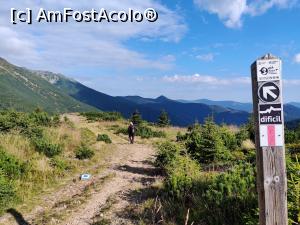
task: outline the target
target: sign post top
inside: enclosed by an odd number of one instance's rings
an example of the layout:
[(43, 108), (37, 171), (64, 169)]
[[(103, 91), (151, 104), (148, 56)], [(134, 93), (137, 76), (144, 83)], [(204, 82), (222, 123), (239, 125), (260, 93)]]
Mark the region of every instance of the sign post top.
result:
[(269, 53), (265, 55), (258, 59), (263, 60), (276, 59), (280, 59), (280, 58), (275, 56), (270, 53)]

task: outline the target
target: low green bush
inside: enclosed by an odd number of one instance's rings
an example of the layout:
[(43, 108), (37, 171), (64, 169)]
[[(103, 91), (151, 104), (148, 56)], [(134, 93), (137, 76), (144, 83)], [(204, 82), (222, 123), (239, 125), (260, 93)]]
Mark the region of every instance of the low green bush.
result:
[(21, 161), (15, 157), (6, 153), (4, 149), (1, 146), (0, 148), (0, 169), (5, 175), (6, 176), (11, 179), (16, 179), (20, 178), (27, 172), (28, 168), (28, 164), (25, 163)]
[(52, 124), (52, 120), (51, 116), (47, 113), (39, 110), (35, 110), (35, 111), (29, 114), (29, 117), (34, 124), (42, 126), (51, 126)]
[(177, 155), (166, 167), (167, 173), (167, 178), (165, 183), (165, 187), (168, 193), (178, 198), (184, 198), (182, 199), (188, 198), (188, 197), (193, 195), (193, 191), (195, 188), (195, 181), (197, 181), (200, 177), (200, 167), (198, 163), (190, 158), (190, 157), (186, 155), (184, 156)]
[(192, 157), (192, 158), (197, 160), (199, 163), (203, 163), (207, 164), (212, 163), (219, 163), (223, 164), (231, 160), (232, 156), (229, 150), (226, 148), (220, 128), (215, 124), (211, 118), (208, 118), (203, 125), (195, 124), (190, 130), (187, 134), (187, 139), (185, 143), (188, 152)]
[(223, 126), (219, 128), (220, 135), (225, 147), (230, 151), (233, 151), (237, 149), (238, 147), (238, 141), (236, 137), (236, 134), (230, 130), (225, 126)]
[(71, 169), (71, 166), (65, 161), (57, 157), (53, 157), (55, 158), (51, 158), (50, 165), (54, 168), (55, 168), (59, 171), (61, 172), (66, 171)]
[(101, 141), (107, 143), (108, 144), (112, 143), (111, 139), (110, 138), (107, 134), (98, 134), (97, 139), (97, 141)]
[(287, 157), (287, 169), (288, 187), (288, 191), (287, 195), (288, 201), (289, 224), (300, 224), (300, 171), (300, 163), (297, 156), (293, 160), (291, 157)]
[(1, 111), (0, 114), (0, 132), (9, 132), (10, 130), (17, 129), (22, 131), (23, 130), (29, 127), (31, 122), (30, 121), (28, 114), (14, 111)]
[(94, 151), (87, 146), (83, 144), (82, 145), (78, 147), (75, 153), (77, 159), (83, 160), (84, 159), (90, 159), (95, 155)]
[(187, 137), (187, 135), (185, 134), (183, 134), (179, 131), (178, 131), (176, 136), (176, 140), (177, 142), (181, 142), (186, 141)]
[(204, 215), (205, 215), (204, 219), (206, 224), (221, 225), (232, 225), (249, 224), (249, 222), (256, 224), (259, 222), (256, 213), (258, 207), (257, 200), (258, 199), (256, 189), (255, 168), (252, 164), (245, 163), (245, 164), (236, 166), (227, 172), (218, 174), (207, 187), (207, 190), (202, 193), (202, 203), (205, 210)]
[(18, 201), (18, 197), (16, 193), (15, 187), (12, 181), (11, 181), (5, 176), (3, 171), (1, 169), (0, 171), (0, 215), (3, 214), (6, 209), (11, 207)]
[(286, 147), (286, 148), (290, 154), (294, 156), (295, 155), (299, 157), (300, 157), (300, 139), (298, 143), (287, 144)]
[(85, 112), (80, 114), (85, 117), (90, 121), (117, 121), (122, 119), (123, 118), (121, 114), (118, 112)]
[(158, 167), (164, 168), (174, 160), (179, 154), (179, 147), (175, 144), (172, 143), (168, 141), (167, 141), (157, 145), (158, 152), (157, 153), (155, 164)]
[(37, 110), (31, 113), (18, 112), (9, 110), (5, 110), (7, 111), (0, 111), (0, 132), (8, 132), (12, 130), (16, 130), (30, 138), (37, 135), (41, 136), (41, 131), (43, 127), (57, 126), (59, 123), (59, 116), (56, 116), (52, 117), (48, 114), (46, 112), (40, 111)]
[(141, 137), (142, 138), (154, 138), (152, 137), (162, 138), (166, 137), (166, 136), (165, 132), (161, 131), (157, 131), (153, 130), (149, 127), (145, 126), (141, 126), (137, 128), (137, 130), (136, 135)]
[[(166, 133), (162, 131), (156, 131), (152, 129), (144, 124), (141, 124), (143, 125), (137, 127), (135, 135), (145, 139), (154, 138), (164, 138), (166, 137)], [(115, 133), (117, 134), (121, 134), (128, 135), (128, 129), (123, 127), (124, 128), (121, 128), (117, 129)]]
[(36, 151), (37, 151), (44, 154), (48, 157), (51, 158), (62, 153), (63, 149), (62, 145), (60, 144), (52, 143), (51, 141), (44, 137), (40, 138), (34, 138), (32, 139), (32, 143), (34, 144)]

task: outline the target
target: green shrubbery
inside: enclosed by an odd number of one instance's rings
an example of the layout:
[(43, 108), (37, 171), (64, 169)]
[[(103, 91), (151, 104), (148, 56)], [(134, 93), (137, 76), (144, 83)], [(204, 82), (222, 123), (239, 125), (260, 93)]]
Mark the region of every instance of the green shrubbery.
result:
[(6, 110), (8, 111), (1, 111), (0, 114), (0, 132), (8, 132), (12, 130), (17, 130), (21, 132), (25, 132), (29, 129), (42, 126), (51, 126), (56, 125), (59, 123), (59, 119), (57, 115), (53, 117), (52, 117), (48, 114), (45, 112), (38, 110), (35, 111), (31, 113), (27, 113), (12, 111)]
[[(232, 158), (230, 151), (235, 149), (227, 149), (224, 142), (225, 137), (225, 131), (221, 132), (220, 128), (210, 119), (207, 119), (204, 125), (197, 124), (192, 128), (191, 128), (189, 133), (187, 133), (186, 147), (190, 155), (200, 163), (214, 163), (228, 161)], [(228, 146), (232, 145), (232, 140), (227, 140)]]
[(90, 159), (95, 155), (94, 151), (87, 146), (83, 144), (82, 145), (78, 147), (75, 153), (76, 157), (77, 158), (81, 160), (86, 159)]
[(162, 110), (157, 122), (157, 124), (161, 127), (165, 127), (170, 125), (170, 120), (168, 114), (165, 110)]
[(288, 206), (289, 220), (289, 224), (300, 224), (300, 171), (300, 163), (298, 159), (298, 157), (293, 158), (288, 156), (287, 161), (287, 168), (288, 188)]
[(63, 150), (63, 148), (61, 144), (52, 143), (52, 142), (44, 137), (42, 138), (34, 138), (32, 141), (34, 145), (36, 150), (41, 153), (45, 154), (46, 156), (51, 158), (52, 157), (59, 155)]
[(101, 141), (107, 143), (108, 144), (112, 143), (111, 139), (110, 138), (107, 134), (98, 134), (97, 139), (97, 141)]
[[(154, 130), (150, 127), (145, 124), (146, 123), (141, 123), (140, 126), (136, 127), (136, 131), (135, 135), (137, 136), (141, 136), (139, 137), (147, 139), (150, 138), (162, 138), (166, 137), (166, 133), (162, 131), (158, 131)], [(126, 128), (118, 128), (115, 133), (118, 134), (123, 134), (128, 135), (128, 129)]]
[[(225, 126), (218, 126), (210, 118), (202, 125), (197, 123), (189, 128), (186, 134), (177, 133), (177, 144), (167, 142), (157, 145), (158, 151), (156, 165), (163, 168), (166, 173), (165, 185), (162, 194), (160, 194), (164, 217), (177, 224), (184, 224), (186, 213), (189, 208), (190, 212), (189, 219), (190, 223), (210, 225), (238, 225), (242, 224), (251, 225), (258, 225), (258, 197), (256, 189), (256, 169), (255, 150), (250, 140), (253, 136), (253, 127), (251, 123), (245, 126), (241, 127), (238, 131), (234, 131)], [(297, 136), (297, 129), (292, 132), (287, 131), (288, 141), (287, 149), (288, 195), (289, 224), (299, 224), (300, 220), (300, 164), (298, 160), (299, 152), (299, 145), (300, 141)], [(185, 155), (185, 150), (180, 150), (180, 146), (185, 146), (188, 155)], [(211, 167), (211, 165), (223, 165), (221, 166)], [(201, 163), (202, 172), (199, 165)]]
[(6, 153), (2, 147), (0, 147), (0, 169), (5, 176), (11, 179), (16, 179), (20, 178), (26, 173), (29, 166), (28, 164), (24, 163), (13, 156)]
[(157, 145), (158, 151), (155, 163), (155, 165), (162, 168), (162, 169), (169, 165), (179, 154), (179, 148), (177, 145), (167, 141), (162, 143), (161, 143)]
[(50, 165), (54, 168), (55, 168), (60, 172), (62, 172), (67, 171), (71, 169), (71, 166), (65, 161), (57, 157), (53, 157), (52, 159), (51, 157)]
[(0, 169), (0, 216), (4, 211), (4, 210), (12, 206), (18, 199), (18, 197), (15, 190), (15, 187), (12, 181), (5, 176), (4, 172)]
[(118, 112), (88, 112), (84, 113), (81, 113), (81, 115), (85, 117), (90, 121), (117, 121), (122, 119), (123, 118), (121, 114)]
[(178, 198), (182, 198), (186, 199), (192, 196), (194, 191), (196, 187), (195, 183), (200, 177), (200, 166), (196, 161), (191, 159), (188, 155), (180, 156), (182, 155), (176, 155), (174, 159), (169, 162), (166, 166), (167, 178), (165, 183), (166, 189), (170, 195)]
[(141, 127), (140, 125), (137, 129), (136, 135), (141, 137), (142, 138), (154, 138), (154, 137), (158, 138), (162, 138), (166, 137), (166, 134), (162, 131), (156, 131), (147, 126), (143, 125)]
[(203, 214), (203, 219), (206, 224), (223, 225), (233, 225), (248, 224), (254, 221), (256, 222), (252, 224), (257, 224), (258, 219), (256, 215), (257, 203), (258, 199), (256, 190), (255, 169), (253, 165), (247, 163), (235, 166), (230, 170), (225, 173), (221, 173), (212, 179), (208, 185), (201, 198), (205, 214)]

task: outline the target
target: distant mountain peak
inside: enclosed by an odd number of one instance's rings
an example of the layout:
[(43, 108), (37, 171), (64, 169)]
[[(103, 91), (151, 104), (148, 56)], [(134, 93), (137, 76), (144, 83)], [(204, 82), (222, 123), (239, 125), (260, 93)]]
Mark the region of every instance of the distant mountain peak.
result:
[(4, 64), (2, 63), (9, 64), (9, 62), (5, 59), (1, 57), (0, 58), (0, 63)]
[(155, 99), (160, 101), (171, 100), (166, 97), (167, 96), (162, 95), (158, 97)]

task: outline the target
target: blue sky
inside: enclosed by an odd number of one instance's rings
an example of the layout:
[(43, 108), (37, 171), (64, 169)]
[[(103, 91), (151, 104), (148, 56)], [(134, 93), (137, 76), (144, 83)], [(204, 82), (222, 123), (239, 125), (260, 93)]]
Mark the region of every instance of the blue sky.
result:
[[(33, 69), (39, 69), (62, 73), (102, 92), (113, 95), (140, 95), (144, 97), (155, 97), (162, 95), (175, 99), (192, 99), (207, 98), (217, 100), (233, 100), (245, 102), (251, 102), (250, 65), (255, 59), (269, 52), (279, 56), (283, 61), (284, 93), (285, 101), (300, 101), (300, 45), (300, 32), (299, 28), (300, 20), (300, 3), (296, 0), (160, 0), (128, 0), (118, 1), (114, 0), (106, 1), (58, 1), (44, 0), (8, 1), (0, 0), (0, 55), (13, 63)], [(31, 25), (22, 24), (14, 25), (10, 24), (10, 8), (22, 9), (30, 8), (36, 11), (41, 7), (50, 10), (59, 10), (65, 7), (81, 10), (99, 9), (103, 7), (109, 10), (125, 10), (129, 8), (144, 10), (149, 7), (156, 9), (159, 14), (159, 20), (154, 23), (103, 23), (99, 24), (69, 23), (57, 24), (35, 23)]]

